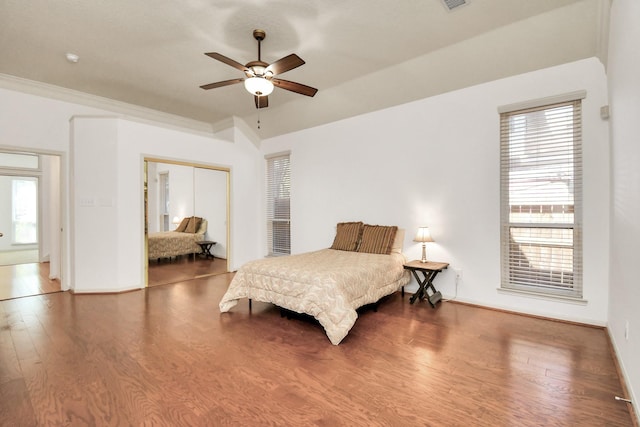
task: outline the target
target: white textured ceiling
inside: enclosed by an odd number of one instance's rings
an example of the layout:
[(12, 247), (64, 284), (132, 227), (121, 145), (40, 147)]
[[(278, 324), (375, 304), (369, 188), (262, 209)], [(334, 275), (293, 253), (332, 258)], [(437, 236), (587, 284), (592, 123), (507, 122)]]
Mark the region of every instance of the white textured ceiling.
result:
[[(595, 56), (602, 58), (609, 0), (469, 0), (468, 4), (449, 12), (440, 0), (283, 0), (277, 1), (251, 0), (218, 1), (214, 0), (4, 0), (0, 2), (0, 73), (96, 95), (216, 125), (234, 116), (243, 119), (260, 138), (267, 138), (511, 75)], [(205, 56), (203, 52), (218, 52), (241, 63), (257, 59), (257, 44), (251, 35), (254, 28), (264, 29), (268, 35), (262, 45), (262, 59), (268, 63), (294, 52), (307, 62), (280, 77), (319, 88), (314, 99), (277, 88), (269, 98), (270, 107), (260, 111), (261, 129), (256, 128), (257, 114), (252, 97), (241, 84), (205, 91), (200, 85), (244, 76), (238, 70)], [(81, 57), (75, 65), (64, 58), (68, 51)]]

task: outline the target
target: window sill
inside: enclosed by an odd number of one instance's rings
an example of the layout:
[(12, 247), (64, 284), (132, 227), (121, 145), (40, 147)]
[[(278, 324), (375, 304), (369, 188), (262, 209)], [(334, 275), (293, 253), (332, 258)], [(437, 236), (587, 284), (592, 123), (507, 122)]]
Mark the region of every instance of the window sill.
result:
[(497, 288), (498, 293), (510, 295), (514, 295), (538, 299), (557, 302), (561, 302), (573, 304), (578, 305), (588, 305), (588, 300), (580, 298), (557, 295), (546, 294), (535, 292), (519, 290), (511, 289)]

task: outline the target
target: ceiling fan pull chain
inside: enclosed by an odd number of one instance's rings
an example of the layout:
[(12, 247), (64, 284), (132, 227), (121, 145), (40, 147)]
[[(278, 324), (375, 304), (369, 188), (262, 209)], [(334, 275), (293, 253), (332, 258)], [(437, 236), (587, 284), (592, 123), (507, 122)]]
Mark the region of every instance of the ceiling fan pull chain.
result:
[(258, 109), (258, 114), (257, 125), (257, 129), (261, 129), (260, 114), (260, 109)]

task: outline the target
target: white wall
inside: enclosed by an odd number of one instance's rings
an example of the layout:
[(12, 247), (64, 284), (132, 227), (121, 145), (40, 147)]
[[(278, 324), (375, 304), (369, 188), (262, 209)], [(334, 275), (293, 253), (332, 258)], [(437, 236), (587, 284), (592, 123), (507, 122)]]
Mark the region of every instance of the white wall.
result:
[[(98, 118), (112, 113), (107, 111), (12, 90), (0, 88), (0, 147), (57, 154), (61, 155), (63, 191), (63, 290), (69, 287), (68, 278), (75, 277), (74, 290), (78, 292), (115, 291), (143, 287), (143, 160), (145, 156), (231, 168), (231, 237), (230, 268), (235, 269), (240, 265), (262, 255), (254, 236), (259, 235), (262, 229), (260, 197), (255, 194), (255, 188), (262, 188), (262, 156), (251, 142), (239, 132), (235, 132), (236, 142), (228, 142), (188, 132), (116, 118)], [(93, 257), (90, 264), (74, 263), (74, 270), (71, 274), (71, 253), (90, 249), (95, 242), (95, 235), (91, 228), (101, 226), (98, 208), (84, 206), (81, 210), (76, 196), (74, 205), (68, 201), (68, 195), (77, 190), (77, 195), (100, 198), (102, 190), (85, 188), (85, 184), (69, 178), (70, 138), (70, 119), (75, 116), (74, 125), (81, 123), (83, 144), (102, 140), (100, 120), (116, 121), (116, 137), (115, 158), (108, 152), (107, 164), (97, 168), (103, 179), (114, 183), (115, 188), (109, 188), (106, 195), (114, 195), (113, 208), (106, 221), (109, 228), (114, 221), (118, 227), (103, 237), (103, 248), (108, 249), (110, 258)], [(116, 275), (113, 282), (94, 281), (96, 271), (103, 271), (102, 263), (110, 262)], [(69, 218), (72, 206), (83, 217), (82, 224), (77, 224), (72, 247)], [(85, 162), (89, 165), (99, 162), (90, 149), (75, 154), (74, 164)], [(90, 176), (89, 171), (81, 171), (81, 175)], [(97, 213), (93, 222), (91, 212)]]
[[(640, 312), (637, 307), (640, 300), (640, 283), (637, 270), (638, 258), (640, 251), (640, 145), (639, 140), (640, 126), (640, 58), (638, 47), (640, 36), (640, 3), (636, 0), (617, 0), (612, 2), (608, 70), (611, 119), (612, 162), (611, 235), (611, 287), (609, 313), (609, 331), (630, 389), (637, 415), (638, 409), (640, 385)], [(629, 335), (625, 339), (625, 327), (628, 322)]]
[(0, 88), (0, 147), (11, 149), (21, 149), (32, 152), (56, 154), (60, 156), (61, 166), (60, 172), (62, 179), (61, 197), (62, 205), (61, 209), (63, 234), (61, 243), (62, 249), (62, 260), (61, 285), (63, 290), (69, 289), (70, 265), (70, 242), (68, 200), (69, 180), (69, 163), (68, 158), (69, 150), (70, 128), (69, 120), (75, 114), (95, 115), (108, 113), (102, 110), (76, 104), (28, 94), (13, 90)]
[(119, 274), (118, 283), (124, 287), (134, 287), (142, 280), (140, 267), (143, 257), (143, 203), (142, 199), (143, 157), (156, 157), (211, 166), (231, 168), (231, 238), (230, 267), (232, 271), (246, 262), (261, 256), (254, 237), (260, 233), (260, 216), (254, 214), (260, 212), (260, 199), (255, 194), (255, 188), (259, 188), (262, 184), (261, 166), (262, 158), (255, 146), (247, 138), (239, 137), (232, 143), (120, 119), (118, 125), (119, 132), (118, 169), (118, 198), (120, 205), (128, 208), (119, 210), (120, 219), (118, 223), (117, 236), (119, 248), (118, 256)]
[[(194, 214), (207, 219), (208, 225), (207, 231), (205, 236), (207, 240), (215, 241), (216, 245), (211, 250), (212, 254), (219, 258), (227, 258), (227, 205), (227, 172), (200, 168), (195, 168), (194, 172), (195, 194), (195, 201)], [(257, 198), (255, 202), (260, 202)]]
[(95, 292), (127, 289), (117, 285), (119, 265), (116, 261), (119, 248), (114, 232), (119, 226), (118, 211), (126, 206), (120, 204), (117, 184), (118, 168), (117, 162), (118, 150), (118, 124), (115, 118), (72, 118), (70, 153), (71, 157), (70, 198), (71, 275), (70, 280), (71, 289), (78, 292), (90, 291)]
[[(116, 127), (115, 158), (111, 148), (113, 143), (108, 136), (104, 142), (109, 148), (107, 152), (87, 151), (72, 154), (74, 162), (81, 160), (88, 165), (94, 164), (99, 158), (104, 166), (94, 169), (116, 186), (110, 194), (116, 195), (113, 206), (106, 209), (110, 214), (108, 218), (100, 218), (108, 224), (110, 235), (100, 237), (105, 248), (98, 251), (100, 256), (88, 263), (73, 266), (77, 279), (71, 285), (76, 292), (96, 292), (131, 289), (144, 286), (144, 258), (143, 179), (145, 157), (159, 157), (212, 166), (232, 167), (232, 191), (239, 196), (237, 205), (232, 205), (232, 209), (242, 209), (256, 210), (259, 200), (255, 197), (245, 197), (261, 182), (256, 163), (260, 158), (255, 148), (238, 153), (239, 144), (244, 150), (253, 145), (247, 141), (231, 143), (114, 118), (76, 117), (74, 121), (74, 129), (81, 123), (85, 132), (83, 139), (86, 143), (97, 142), (114, 132), (107, 131)], [(255, 241), (243, 233), (233, 234), (238, 230), (256, 230), (258, 222), (237, 224), (232, 220), (232, 238), (239, 248), (232, 252), (231, 268), (257, 257)], [(73, 242), (77, 258), (79, 252), (88, 250), (94, 242), (89, 231), (90, 225), (74, 217), (73, 225), (75, 229)], [(103, 196), (98, 186), (92, 195), (77, 194), (78, 199), (71, 202), (75, 210), (79, 201), (89, 197), (99, 201), (108, 195)], [(107, 280), (88, 280), (91, 275), (108, 267), (112, 268)], [(94, 210), (93, 217), (103, 211)], [(207, 164), (206, 159), (218, 160)], [(86, 175), (87, 182), (92, 180)]]
[(50, 220), (52, 218), (49, 212), (52, 202), (51, 198), (56, 196), (52, 193), (51, 178), (53, 173), (52, 166), (56, 165), (51, 160), (51, 156), (42, 155), (40, 158), (40, 165), (42, 173), (39, 183), (39, 207), (40, 215), (38, 220), (39, 232), (39, 262), (45, 262), (49, 261), (51, 249), (51, 243), (52, 227), (54, 227)]
[(42, 223), (43, 228), (42, 237), (42, 243), (40, 255), (41, 260), (46, 257), (50, 261), (49, 270), (49, 279), (60, 279), (61, 271), (61, 247), (62, 241), (61, 228), (61, 203), (62, 199), (61, 186), (61, 161), (60, 156), (45, 155), (41, 155), (41, 159), (43, 163), (43, 173), (42, 186), (46, 193), (47, 204), (41, 207)]
[[(609, 191), (608, 156), (608, 123), (599, 118), (599, 108), (607, 103), (606, 82), (603, 66), (595, 59), (590, 59), (484, 84), (264, 141), (261, 147), (266, 154), (290, 149), (292, 174), (292, 251), (296, 253), (330, 246), (335, 234), (335, 224), (340, 221), (361, 220), (373, 224), (396, 225), (407, 230), (404, 248), (408, 259), (420, 258), (421, 245), (411, 241), (418, 226), (428, 225), (436, 242), (427, 247), (428, 258), (450, 262), (451, 267), (463, 269), (463, 277), (458, 289), (458, 299), (478, 304), (582, 322), (604, 325), (607, 319), (608, 291), (608, 209), (605, 202)], [(588, 302), (582, 305), (502, 294), (497, 291), (500, 284), (499, 137), (499, 106), (585, 89), (588, 93), (583, 103), (584, 188), (584, 297)], [(454, 272), (450, 268), (437, 278), (437, 285), (448, 297), (455, 294)]]

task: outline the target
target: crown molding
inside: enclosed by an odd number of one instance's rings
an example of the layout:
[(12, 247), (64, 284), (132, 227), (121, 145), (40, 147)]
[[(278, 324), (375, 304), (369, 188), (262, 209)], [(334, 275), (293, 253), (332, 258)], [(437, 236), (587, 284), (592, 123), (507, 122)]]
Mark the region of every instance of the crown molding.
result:
[(611, 0), (607, 0), (601, 1), (597, 4), (597, 16), (598, 18), (596, 36), (596, 55), (600, 60), (604, 66), (606, 72), (608, 63), (608, 49), (610, 28)]
[(587, 94), (586, 90), (579, 90), (577, 91), (561, 94), (535, 99), (502, 106), (498, 106), (498, 114), (507, 113), (554, 104), (573, 101), (586, 98)]
[(214, 137), (215, 132), (212, 124), (152, 109), (70, 89), (0, 73), (0, 87), (6, 89), (77, 104), (108, 111), (115, 114), (120, 118), (124, 118), (129, 120), (197, 134), (208, 137)]

